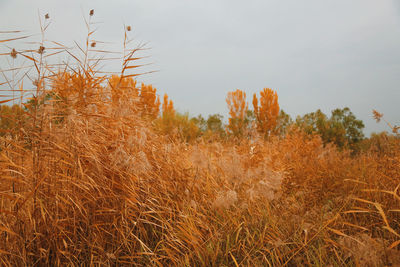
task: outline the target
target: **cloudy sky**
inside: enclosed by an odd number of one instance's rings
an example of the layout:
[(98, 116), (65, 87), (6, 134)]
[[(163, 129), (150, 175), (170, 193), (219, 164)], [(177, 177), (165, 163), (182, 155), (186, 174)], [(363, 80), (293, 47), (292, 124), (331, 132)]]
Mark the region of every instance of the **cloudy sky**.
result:
[[(354, 114), (366, 124), (366, 133), (388, 129), (384, 124), (376, 124), (371, 117), (372, 108), (385, 114), (385, 118), (395, 124), (400, 124), (400, 0), (248, 0), (119, 0), (109, 1), (0, 0), (0, 30), (23, 30), (29, 33), (38, 33), (38, 11), (43, 15), (49, 13), (52, 21), (46, 37), (73, 46), (73, 40), (83, 44), (86, 31), (83, 19), (91, 8), (96, 9), (94, 18), (98, 23), (95, 39), (110, 42), (109, 47), (113, 49), (121, 45), (124, 24), (133, 26), (132, 36), (136, 42), (147, 42), (149, 49), (143, 53), (150, 56), (149, 62), (154, 63), (145, 70), (159, 70), (158, 72), (141, 78), (144, 82), (153, 84), (161, 94), (166, 92), (173, 99), (178, 110), (184, 112), (189, 111), (190, 115), (220, 113), (226, 116), (227, 110), (225, 99), (227, 92), (238, 88), (245, 91), (250, 102), (252, 94), (268, 87), (277, 90), (281, 107), (293, 117), (320, 109), (327, 114), (334, 108), (350, 107)], [(26, 45), (22, 42), (14, 42), (15, 47)]]

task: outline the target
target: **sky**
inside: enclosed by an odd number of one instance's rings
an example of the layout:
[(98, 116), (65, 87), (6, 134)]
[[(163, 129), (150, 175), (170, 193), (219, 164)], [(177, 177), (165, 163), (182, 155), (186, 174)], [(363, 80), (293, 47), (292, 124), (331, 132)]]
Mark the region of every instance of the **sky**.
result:
[[(144, 67), (143, 71), (154, 70), (158, 72), (139, 77), (140, 81), (153, 84), (161, 94), (168, 93), (178, 111), (188, 112), (193, 116), (220, 113), (227, 117), (227, 108), (225, 100), (227, 92), (239, 89), (246, 91), (250, 107), (253, 94), (267, 87), (277, 91), (281, 108), (294, 117), (321, 109), (327, 115), (334, 109), (348, 107), (366, 125), (365, 134), (389, 129), (384, 123), (377, 124), (372, 118), (372, 109), (376, 109), (385, 115), (385, 119), (394, 124), (400, 125), (400, 0), (248, 0), (115, 0), (111, 1), (95, 0), (80, 1), (30, 0), (0, 0), (0, 30), (21, 30), (32, 35), (39, 32), (39, 15), (50, 14), (51, 24), (46, 33), (46, 38), (73, 46), (75, 41), (83, 45), (87, 31), (83, 20), (91, 8), (95, 10), (94, 21), (99, 22), (94, 36), (96, 40), (107, 41), (107, 48), (120, 51), (123, 38), (123, 25), (130, 25), (133, 31), (129, 33), (134, 40), (133, 44), (146, 43), (147, 50), (142, 52), (148, 59), (149, 66)], [(16, 41), (9, 45), (18, 48), (28, 44), (24, 41)]]

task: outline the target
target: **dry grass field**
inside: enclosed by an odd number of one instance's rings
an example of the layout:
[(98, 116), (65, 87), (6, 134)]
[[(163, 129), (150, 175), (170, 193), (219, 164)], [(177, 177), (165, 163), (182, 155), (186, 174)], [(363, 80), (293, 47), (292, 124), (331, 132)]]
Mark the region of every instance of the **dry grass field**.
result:
[[(284, 135), (261, 136), (255, 128), (242, 137), (201, 136), (187, 139), (188, 132), (173, 124), (163, 128), (157, 113), (149, 103), (158, 103), (150, 86), (136, 84), (134, 80), (142, 48), (129, 49), (128, 36), (130, 29), (126, 29), (122, 67), (117, 77), (102, 73), (96, 68), (101, 62), (88, 20), (88, 35), (86, 43), (75, 54), (59, 44), (43, 40), (37, 43), (37, 50), (12, 50), (12, 40), (1, 40), (10, 46), (10, 53), (0, 56), (11, 60), (24, 59), (33, 66), (30, 75), (35, 83), (34, 92), (16, 78), (6, 78), (2, 86), (11, 92), (20, 112), (12, 112), (1, 120), (9, 122), (7, 129), (2, 129), (0, 140), (0, 266), (82, 265), (87, 266), (363, 266), (400, 266), (400, 138), (383, 136), (370, 143), (368, 147), (355, 154), (331, 144), (324, 144), (318, 135), (308, 134), (293, 125)], [(69, 65), (48, 63), (52, 55), (63, 52), (70, 57)], [(46, 23), (45, 19), (41, 30), (44, 36)]]

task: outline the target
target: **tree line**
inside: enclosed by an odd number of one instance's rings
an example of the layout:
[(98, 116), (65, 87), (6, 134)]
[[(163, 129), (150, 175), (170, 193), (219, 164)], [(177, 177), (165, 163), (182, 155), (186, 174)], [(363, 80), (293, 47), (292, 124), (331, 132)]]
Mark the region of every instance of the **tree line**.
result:
[[(277, 91), (266, 87), (260, 91), (258, 96), (254, 94), (252, 100), (252, 110), (249, 106), (245, 92), (238, 89), (227, 93), (226, 102), (229, 111), (227, 124), (224, 123), (224, 117), (219, 114), (212, 114), (205, 118), (201, 115), (191, 118), (187, 112), (183, 114), (176, 111), (172, 100), (165, 94), (161, 100), (156, 88), (151, 85), (139, 84), (131, 77), (123, 77), (115, 75), (103, 81), (104, 90), (109, 90), (111, 97), (110, 101), (115, 105), (125, 105), (129, 107), (137, 107), (137, 112), (144, 118), (151, 121), (156, 131), (181, 138), (186, 141), (193, 141), (200, 137), (208, 139), (231, 139), (250, 138), (255, 132), (261, 137), (266, 139), (276, 136), (285, 136), (292, 128), (300, 129), (309, 134), (318, 134), (325, 144), (332, 143), (340, 148), (359, 149), (362, 141), (366, 139), (363, 132), (364, 123), (355, 116), (348, 107), (334, 109), (329, 116), (319, 110), (292, 119), (284, 110), (280, 109)], [(81, 95), (73, 89), (81, 86), (82, 80), (77, 74), (64, 73), (53, 76), (47, 99), (57, 100), (54, 106), (59, 112), (61, 121), (66, 114), (68, 107), (77, 103), (81, 105), (89, 97)], [(20, 127), (23, 120), (28, 118), (24, 115), (34, 105), (39, 105), (31, 101), (18, 105), (2, 105), (0, 109), (0, 134), (4, 135)], [(133, 105), (127, 105), (126, 101), (133, 102)]]

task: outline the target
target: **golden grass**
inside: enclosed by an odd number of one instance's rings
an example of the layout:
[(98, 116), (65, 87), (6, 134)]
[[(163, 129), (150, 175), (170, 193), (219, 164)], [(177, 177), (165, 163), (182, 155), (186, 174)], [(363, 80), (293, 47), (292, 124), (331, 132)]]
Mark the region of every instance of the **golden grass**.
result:
[[(400, 227), (399, 223), (400, 143), (398, 139), (394, 140), (389, 150), (382, 154), (372, 148), (355, 156), (329, 145), (325, 147), (318, 136), (310, 136), (294, 128), (285, 136), (270, 138), (267, 142), (255, 133), (251, 139), (199, 139), (188, 143), (177, 137), (160, 134), (149, 117), (143, 115), (130, 90), (122, 90), (120, 97), (115, 97), (107, 81), (108, 76), (96, 71), (96, 64), (90, 64), (91, 31), (89, 20), (86, 48), (82, 49), (83, 59), (69, 52), (76, 62), (65, 67), (66, 72), (47, 64), (44, 58), (48, 49), (43, 41), (39, 46), (39, 50), (30, 54), (21, 51), (11, 50), (11, 57), (23, 55), (31, 61), (36, 71), (36, 85), (32, 100), (27, 106), (24, 115), (18, 117), (17, 126), (2, 136), (0, 142), (0, 264), (8, 266), (42, 265), (229, 266), (300, 266), (304, 265), (335, 266), (352, 265), (363, 266), (399, 265)], [(120, 77), (134, 77), (127, 72), (137, 50), (127, 50)], [(73, 83), (66, 81), (61, 78), (73, 75)], [(23, 94), (27, 91), (11, 88), (17, 93)], [(125, 44), (128, 38), (125, 32)]]

